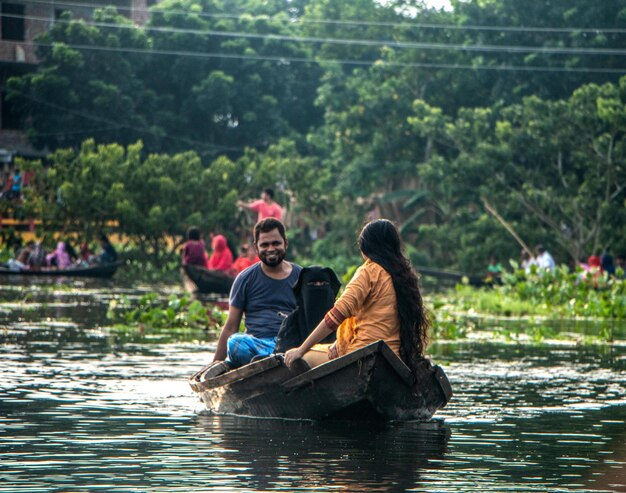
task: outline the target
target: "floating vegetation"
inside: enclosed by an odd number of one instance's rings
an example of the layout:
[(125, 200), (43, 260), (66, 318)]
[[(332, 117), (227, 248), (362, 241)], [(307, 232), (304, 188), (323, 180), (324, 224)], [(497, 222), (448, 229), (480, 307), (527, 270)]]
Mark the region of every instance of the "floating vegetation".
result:
[[(545, 310), (556, 311), (560, 316), (587, 317), (625, 320), (626, 316), (626, 282), (623, 278), (623, 272), (618, 272), (619, 278), (611, 277), (599, 271), (584, 271), (579, 268), (571, 272), (567, 266), (560, 266), (553, 273), (534, 270), (528, 273), (520, 269), (516, 269), (503, 277), (503, 285), (496, 287), (495, 292), (513, 299), (539, 306)], [(513, 266), (517, 267), (513, 261)]]
[(622, 343), (626, 338), (626, 281), (597, 273), (578, 270), (571, 272), (567, 267), (561, 266), (554, 273), (533, 271), (528, 273), (516, 268), (513, 273), (504, 274), (501, 285), (480, 289), (459, 285), (453, 290), (433, 295), (427, 299), (433, 315), (433, 335), (436, 340), (451, 340), (485, 338), (507, 342), (542, 344), (555, 341), (579, 344), (595, 344)]
[(148, 293), (143, 295), (138, 299), (132, 299), (127, 296), (121, 296), (110, 301), (107, 313), (108, 319), (118, 324), (145, 329), (163, 329), (190, 328), (216, 330), (222, 326), (226, 317), (226, 312), (217, 306), (207, 308), (199, 300), (192, 300), (187, 295), (179, 296), (173, 293), (165, 301), (155, 293)]
[(487, 314), (510, 317), (539, 316), (554, 318), (566, 318), (575, 319), (580, 317), (598, 319), (626, 320), (626, 281), (579, 270), (571, 273), (567, 267), (562, 266), (553, 273), (536, 271), (528, 274), (518, 269), (511, 273), (504, 275), (502, 285), (479, 289), (461, 285), (457, 286), (455, 290), (433, 295), (429, 299), (436, 316), (440, 312), (475, 315), (480, 314)]

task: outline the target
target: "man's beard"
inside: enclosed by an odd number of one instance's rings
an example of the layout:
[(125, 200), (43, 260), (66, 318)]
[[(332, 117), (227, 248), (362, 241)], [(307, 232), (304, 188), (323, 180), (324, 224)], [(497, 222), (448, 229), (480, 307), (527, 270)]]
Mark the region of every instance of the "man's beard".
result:
[(274, 257), (269, 261), (266, 253), (259, 254), (259, 257), (262, 262), (269, 267), (274, 267), (280, 264), (285, 258), (286, 253), (284, 250), (270, 256)]

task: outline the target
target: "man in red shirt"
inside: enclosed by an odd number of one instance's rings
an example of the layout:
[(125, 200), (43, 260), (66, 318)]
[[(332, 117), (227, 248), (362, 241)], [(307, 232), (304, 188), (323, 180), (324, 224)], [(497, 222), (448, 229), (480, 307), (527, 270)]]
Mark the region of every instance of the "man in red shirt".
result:
[(274, 192), (272, 188), (264, 188), (261, 194), (261, 199), (247, 203), (240, 200), (237, 203), (238, 206), (258, 213), (257, 222), (270, 217), (282, 220), (282, 209), (280, 205), (273, 201)]

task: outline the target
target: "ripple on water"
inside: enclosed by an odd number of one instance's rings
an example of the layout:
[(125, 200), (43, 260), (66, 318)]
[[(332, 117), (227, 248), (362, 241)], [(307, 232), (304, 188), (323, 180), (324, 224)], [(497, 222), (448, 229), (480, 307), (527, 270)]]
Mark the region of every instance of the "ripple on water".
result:
[[(456, 395), (433, 424), (391, 423), (380, 425), (263, 420), (207, 415), (187, 387), (186, 377), (207, 361), (212, 343), (157, 342), (144, 338), (140, 343), (117, 340), (108, 329), (93, 329), (107, 324), (102, 318), (92, 325), (88, 316), (72, 316), (68, 322), (53, 317), (52, 323), (36, 310), (23, 310), (20, 316), (34, 318), (12, 323), (2, 335), (0, 353), (0, 492), (106, 491), (112, 492), (195, 491), (340, 491), (361, 492), (424, 491), (626, 491), (626, 349), (617, 347), (552, 347), (490, 344), (484, 341), (432, 345), (434, 359), (444, 362)], [(69, 310), (85, 311), (85, 299), (102, 307), (115, 291), (85, 286), (89, 291), (73, 298), (72, 293), (57, 289), (47, 295), (42, 288), (32, 302), (46, 304), (46, 295)], [(142, 291), (126, 292), (137, 297)]]

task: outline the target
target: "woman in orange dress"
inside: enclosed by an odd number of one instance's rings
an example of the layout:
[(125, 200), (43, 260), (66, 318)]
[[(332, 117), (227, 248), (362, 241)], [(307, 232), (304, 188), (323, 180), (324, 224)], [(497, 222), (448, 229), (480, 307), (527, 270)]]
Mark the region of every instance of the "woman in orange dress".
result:
[[(424, 308), (416, 274), (413, 270), (408, 259), (404, 256), (398, 230), (391, 221), (380, 219), (368, 223), (360, 233), (358, 242), (364, 262), (357, 270), (339, 299), (301, 346), (287, 351), (285, 355), (285, 364), (290, 365), (296, 360), (302, 358), (311, 366), (316, 366), (380, 340), (385, 341), (416, 375), (417, 365), (422, 358), (428, 341), (429, 317)], [(331, 346), (315, 345), (337, 329), (337, 341)]]

